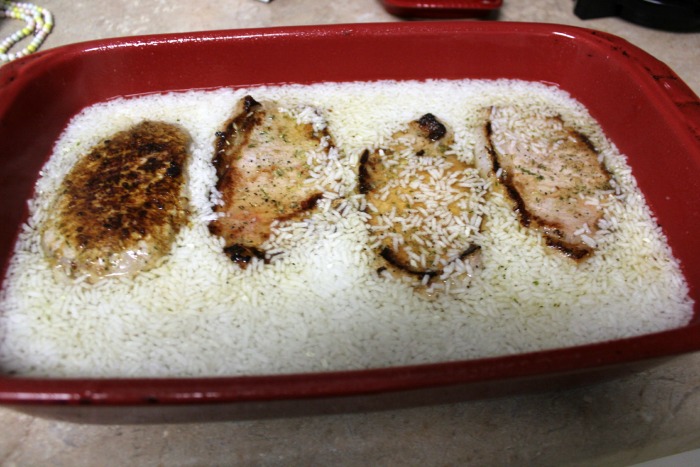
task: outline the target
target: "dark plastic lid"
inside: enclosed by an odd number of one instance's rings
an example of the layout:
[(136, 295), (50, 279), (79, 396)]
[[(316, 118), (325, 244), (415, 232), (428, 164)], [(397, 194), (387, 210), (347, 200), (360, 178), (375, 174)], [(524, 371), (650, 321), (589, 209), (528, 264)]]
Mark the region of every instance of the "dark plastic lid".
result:
[(574, 12), (581, 20), (611, 16), (618, 16), (633, 23), (652, 28), (673, 31), (700, 31), (700, 0), (576, 0)]

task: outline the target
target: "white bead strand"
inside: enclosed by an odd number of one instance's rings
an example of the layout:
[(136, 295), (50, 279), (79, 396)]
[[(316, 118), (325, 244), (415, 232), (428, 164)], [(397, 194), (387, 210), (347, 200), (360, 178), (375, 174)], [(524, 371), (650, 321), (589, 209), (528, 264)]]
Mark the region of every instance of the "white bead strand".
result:
[[(51, 13), (46, 9), (29, 3), (0, 0), (0, 17), (22, 20), (26, 22), (26, 26), (0, 42), (0, 62), (8, 62), (35, 52), (41, 45), (53, 27), (53, 18)], [(34, 36), (30, 43), (20, 51), (13, 53), (8, 53), (9, 49), (26, 37), (31, 35)]]

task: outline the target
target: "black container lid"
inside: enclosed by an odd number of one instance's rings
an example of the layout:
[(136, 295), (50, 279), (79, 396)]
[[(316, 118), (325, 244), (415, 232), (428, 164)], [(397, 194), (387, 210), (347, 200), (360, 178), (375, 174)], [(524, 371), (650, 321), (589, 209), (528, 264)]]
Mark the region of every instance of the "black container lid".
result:
[(611, 16), (618, 16), (633, 23), (652, 28), (673, 31), (683, 31), (687, 32), (700, 31), (700, 0), (576, 0), (574, 12), (581, 20)]

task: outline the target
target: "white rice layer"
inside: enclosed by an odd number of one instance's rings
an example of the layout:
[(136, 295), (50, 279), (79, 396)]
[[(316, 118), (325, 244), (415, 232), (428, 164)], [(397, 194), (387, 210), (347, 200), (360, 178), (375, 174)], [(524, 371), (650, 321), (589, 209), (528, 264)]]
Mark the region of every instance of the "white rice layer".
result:
[[(64, 377), (246, 375), (370, 368), (477, 358), (569, 346), (667, 330), (687, 324), (693, 312), (686, 282), (638, 188), (627, 163), (582, 106), (559, 90), (539, 84), (510, 81), (462, 81), (354, 83), (188, 92), (116, 100), (90, 107), (75, 117), (57, 143), (53, 157), (44, 168), (5, 282), (0, 307), (0, 371), (7, 374)], [(427, 295), (412, 283), (377, 271), (361, 195), (355, 194), (357, 164), (363, 149), (382, 147), (399, 127), (429, 111), (454, 129), (459, 156), (470, 161), (481, 152), (479, 110), (490, 105), (520, 105), (532, 111), (555, 112), (586, 135), (601, 152), (618, 188), (614, 200), (605, 206), (604, 230), (596, 235), (597, 252), (579, 264), (547, 247), (541, 235), (520, 225), (509, 203), (496, 191), (490, 193), (483, 214), (487, 228), (478, 237), (484, 263), (465, 283), (455, 280)], [(188, 180), (192, 212), (191, 224), (182, 230), (165, 264), (131, 279), (108, 279), (93, 285), (78, 281), (70, 283), (54, 274), (40, 250), (38, 233), (59, 184), (80, 155), (102, 139), (147, 118), (180, 124), (193, 138)], [(289, 110), (314, 106), (326, 120), (339, 150), (317, 164), (314, 175), (328, 191), (317, 212), (305, 221), (279, 224), (268, 246), (273, 251), (284, 252), (268, 265), (258, 262), (243, 271), (221, 252), (221, 242), (209, 234), (206, 224), (212, 217), (210, 194), (216, 178), (211, 162), (214, 134), (229, 117), (236, 101), (249, 92), (257, 100), (276, 100)], [(493, 180), (483, 180), (487, 190)]]

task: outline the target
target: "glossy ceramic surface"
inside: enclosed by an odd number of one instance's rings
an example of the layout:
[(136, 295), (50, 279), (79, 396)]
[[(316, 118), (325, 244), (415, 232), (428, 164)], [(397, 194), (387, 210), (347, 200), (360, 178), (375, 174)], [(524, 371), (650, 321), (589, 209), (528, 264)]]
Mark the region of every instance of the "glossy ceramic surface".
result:
[(380, 0), (386, 11), (397, 16), (404, 17), (429, 18), (445, 18), (478, 17), (484, 16), (501, 7), (503, 0), (391, 0)]
[(36, 379), (0, 377), (0, 403), (39, 415), (89, 422), (136, 422), (212, 420), (390, 408), (498, 395), (594, 381), (642, 368), (664, 358), (700, 349), (700, 315), (697, 304), (700, 287), (700, 254), (696, 243), (700, 220), (700, 100), (667, 66), (622, 39), (599, 32), (560, 25), (516, 23), (431, 22), (316, 26), (224, 31), (124, 38), (71, 45), (39, 53), (0, 68), (0, 259), (5, 266), (39, 171), (68, 120), (86, 106), (116, 97), (165, 91), (268, 84), (389, 79), (470, 78), (513, 78), (550, 83), (561, 87), (583, 103), (629, 160), (640, 186), (665, 231), (675, 255), (680, 258), (696, 304), (694, 320), (685, 327), (663, 333), (570, 348), (495, 358), (364, 371), (272, 376), (175, 379)]

